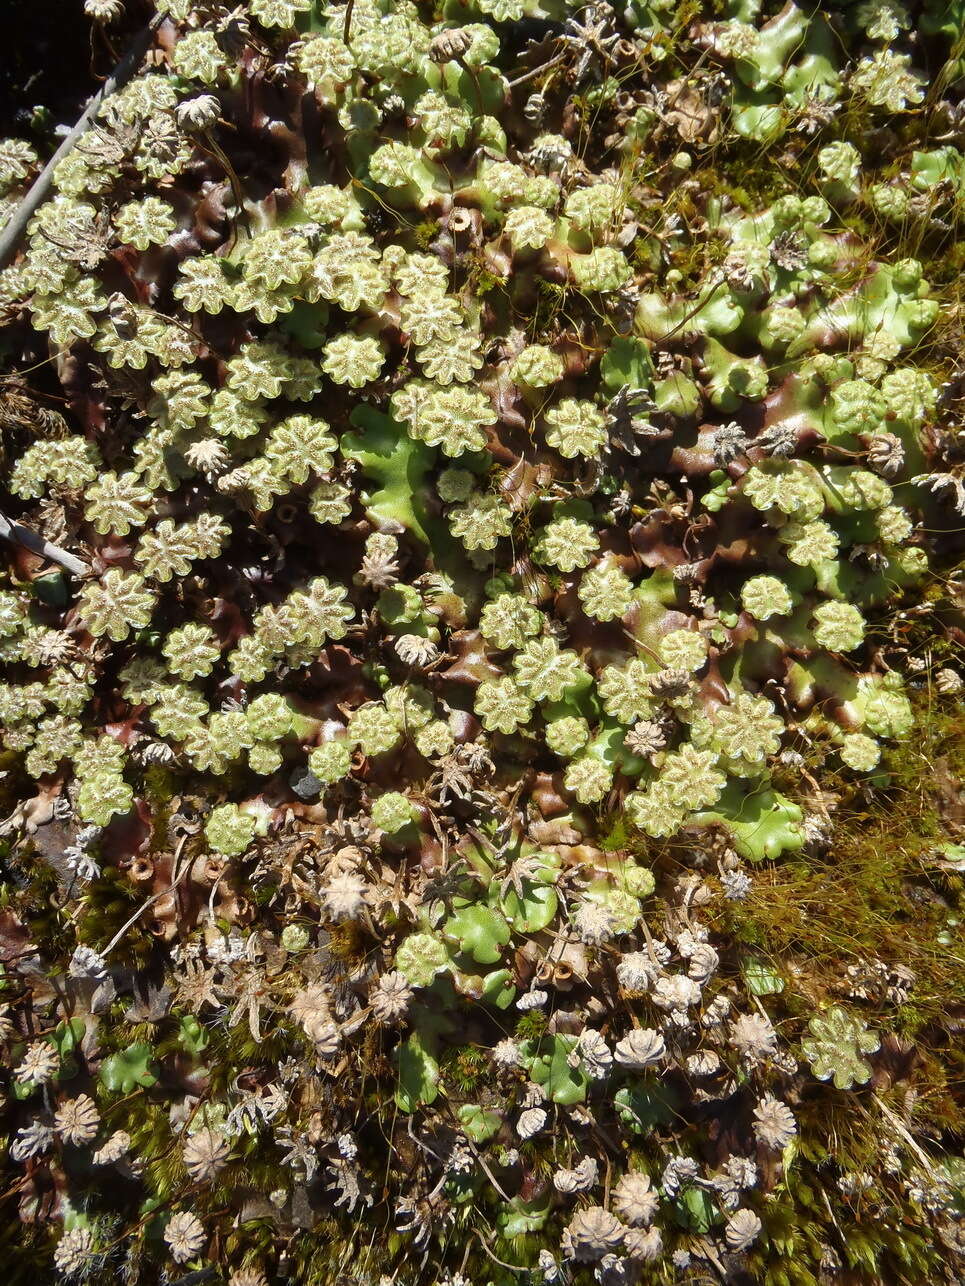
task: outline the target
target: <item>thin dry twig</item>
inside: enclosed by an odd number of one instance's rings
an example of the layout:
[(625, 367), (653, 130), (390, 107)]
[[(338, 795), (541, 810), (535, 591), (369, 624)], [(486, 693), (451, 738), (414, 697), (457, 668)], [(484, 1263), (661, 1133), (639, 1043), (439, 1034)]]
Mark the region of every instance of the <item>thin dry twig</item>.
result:
[(175, 853), (173, 863), (174, 875), (171, 885), (148, 898), (136, 912), (125, 923), (100, 954), (105, 958), (114, 949), (125, 934), (148, 908), (164, 897), (169, 895), (176, 889), (190, 869), (190, 861), (186, 862), (178, 872), (179, 860), (188, 836), (182, 835)]
[(91, 125), (103, 101), (123, 86), (137, 70), (143, 57), (150, 45), (155, 32), (168, 15), (166, 9), (159, 12), (132, 43), (125, 55), (92, 98), (76, 123), (27, 192), (0, 232), (0, 268), (5, 267), (11, 259), (31, 217), (49, 195), (52, 188), (54, 172), (58, 164), (70, 154)]
[(44, 558), (57, 564), (75, 576), (82, 576), (90, 572), (90, 567), (82, 560), (18, 523), (11, 521), (0, 511), (0, 538), (19, 545)]

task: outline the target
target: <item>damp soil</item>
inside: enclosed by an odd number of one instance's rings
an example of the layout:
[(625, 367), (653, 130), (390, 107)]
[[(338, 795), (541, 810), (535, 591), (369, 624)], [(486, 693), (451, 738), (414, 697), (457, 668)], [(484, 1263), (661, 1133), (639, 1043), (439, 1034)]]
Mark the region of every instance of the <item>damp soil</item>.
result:
[(122, 17), (106, 36), (85, 14), (83, 0), (0, 0), (3, 22), (3, 49), (0, 53), (0, 137), (15, 136), (29, 140), (44, 157), (55, 149), (63, 133), (75, 123), (89, 100), (126, 50), (128, 43), (149, 17), (147, 0), (129, 0)]

